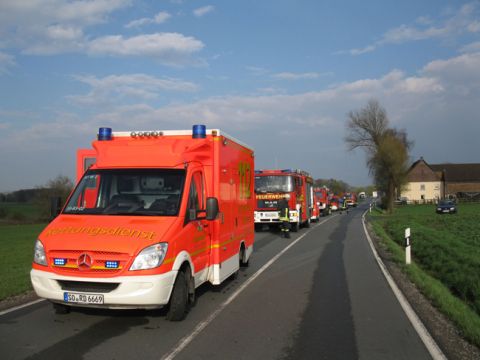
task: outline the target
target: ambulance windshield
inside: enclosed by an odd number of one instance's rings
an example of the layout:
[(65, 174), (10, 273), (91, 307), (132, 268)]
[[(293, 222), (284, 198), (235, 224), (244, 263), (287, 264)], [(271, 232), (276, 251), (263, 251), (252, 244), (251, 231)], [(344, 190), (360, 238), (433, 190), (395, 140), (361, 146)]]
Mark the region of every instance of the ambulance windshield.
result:
[(172, 169), (109, 169), (107, 170), (90, 170), (85, 173), (62, 213), (67, 214), (126, 215), (157, 216), (178, 216), (185, 178), (185, 171)]
[(294, 187), (293, 184), (293, 180), (292, 176), (274, 175), (269, 175), (267, 176), (255, 176), (255, 192), (259, 193), (276, 192), (292, 192)]

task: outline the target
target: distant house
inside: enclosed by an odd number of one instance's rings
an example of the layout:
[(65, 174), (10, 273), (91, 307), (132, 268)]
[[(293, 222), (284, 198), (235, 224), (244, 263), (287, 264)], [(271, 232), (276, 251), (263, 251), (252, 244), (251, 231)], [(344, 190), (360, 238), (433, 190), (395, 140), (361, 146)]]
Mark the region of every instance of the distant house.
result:
[(401, 192), (401, 196), (406, 198), (410, 201), (434, 201), (441, 198), (448, 197), (453, 197), (461, 199), (465, 199), (480, 200), (480, 164), (453, 164), (449, 163), (441, 164), (428, 164), (422, 157), (412, 164), (408, 172), (407, 179), (408, 183)]

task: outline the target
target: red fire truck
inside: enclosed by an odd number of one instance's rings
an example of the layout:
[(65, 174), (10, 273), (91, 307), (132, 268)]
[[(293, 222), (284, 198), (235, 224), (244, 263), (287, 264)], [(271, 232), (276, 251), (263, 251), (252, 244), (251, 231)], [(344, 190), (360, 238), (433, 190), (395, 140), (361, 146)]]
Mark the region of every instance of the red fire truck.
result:
[(347, 207), (356, 207), (357, 205), (357, 197), (355, 193), (345, 193), (343, 197)]
[(329, 214), (330, 214), (331, 210), (330, 209), (330, 205), (328, 193), (328, 189), (326, 187), (323, 187), (319, 188), (315, 188), (313, 189), (314, 195), (314, 204), (318, 208), (319, 216), (325, 216)]
[(255, 177), (256, 208), (254, 213), (255, 225), (255, 229), (259, 230), (263, 224), (274, 225), (280, 224), (278, 209), (278, 202), (282, 199), (286, 199), (289, 205), (290, 221), (292, 231), (296, 232), (301, 225), (309, 228), (313, 209), (313, 180), (307, 172), (299, 170), (283, 169), (285, 170), (255, 170)]

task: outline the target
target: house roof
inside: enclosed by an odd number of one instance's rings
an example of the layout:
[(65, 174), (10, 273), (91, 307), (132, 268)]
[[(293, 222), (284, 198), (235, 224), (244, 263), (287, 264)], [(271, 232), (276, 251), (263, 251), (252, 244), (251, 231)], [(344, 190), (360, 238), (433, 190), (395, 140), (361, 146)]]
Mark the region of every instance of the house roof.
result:
[(444, 174), (446, 182), (480, 182), (480, 163), (474, 163), (456, 164), (446, 163), (444, 164), (430, 164), (429, 167), (435, 172), (440, 175)]
[(434, 170), (425, 162), (423, 158), (421, 158), (414, 163), (409, 167), (407, 178), (409, 182), (430, 182), (441, 181), (441, 173), (439, 174)]

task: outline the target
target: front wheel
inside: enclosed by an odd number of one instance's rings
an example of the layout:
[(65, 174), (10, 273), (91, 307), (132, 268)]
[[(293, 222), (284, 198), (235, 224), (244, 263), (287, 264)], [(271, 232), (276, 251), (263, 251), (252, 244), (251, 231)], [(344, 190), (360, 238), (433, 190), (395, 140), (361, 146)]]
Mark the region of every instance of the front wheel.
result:
[(177, 275), (170, 299), (168, 312), (165, 318), (170, 321), (179, 321), (183, 320), (186, 316), (188, 310), (189, 298), (189, 292), (188, 285), (185, 272), (180, 270)]

